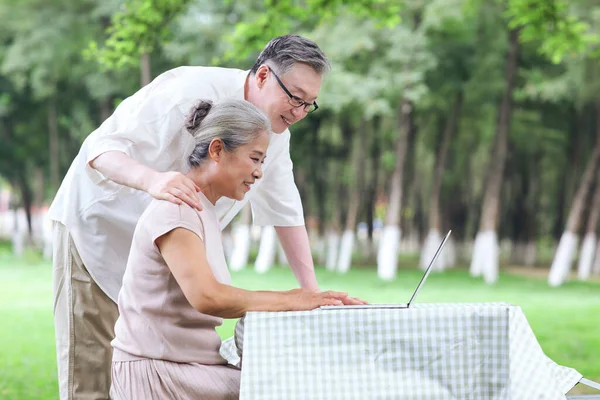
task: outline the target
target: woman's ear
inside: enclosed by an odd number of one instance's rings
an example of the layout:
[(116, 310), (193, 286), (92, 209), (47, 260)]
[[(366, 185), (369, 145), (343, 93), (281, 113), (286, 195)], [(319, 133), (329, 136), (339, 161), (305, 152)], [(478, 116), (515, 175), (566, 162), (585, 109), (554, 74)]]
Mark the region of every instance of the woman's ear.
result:
[(208, 153), (210, 159), (216, 162), (220, 161), (223, 156), (224, 148), (223, 142), (221, 138), (216, 138), (211, 141), (211, 142), (209, 146)]

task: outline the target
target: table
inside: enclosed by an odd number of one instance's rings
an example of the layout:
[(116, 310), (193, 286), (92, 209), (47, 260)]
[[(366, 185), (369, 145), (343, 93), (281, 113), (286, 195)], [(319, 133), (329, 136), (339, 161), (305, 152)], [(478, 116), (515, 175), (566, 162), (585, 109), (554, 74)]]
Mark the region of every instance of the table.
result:
[(544, 354), (520, 307), (504, 303), (447, 303), (443, 304), (419, 304), (409, 309), (380, 309), (316, 310), (305, 312), (249, 312), (236, 326), (235, 341), (224, 342), (223, 354), (233, 364), (241, 354), (242, 373), (240, 399), (283, 400), (290, 399), (428, 399), (565, 399), (565, 395), (583, 376), (573, 369), (559, 366)]

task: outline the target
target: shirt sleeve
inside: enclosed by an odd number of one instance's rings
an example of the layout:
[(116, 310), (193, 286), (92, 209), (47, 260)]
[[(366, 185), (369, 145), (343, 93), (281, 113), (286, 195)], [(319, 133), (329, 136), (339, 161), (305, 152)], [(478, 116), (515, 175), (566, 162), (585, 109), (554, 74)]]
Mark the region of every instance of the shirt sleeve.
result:
[(152, 215), (146, 217), (145, 226), (146, 231), (149, 235), (155, 250), (159, 251), (155, 241), (162, 236), (177, 228), (183, 228), (192, 232), (198, 236), (204, 242), (204, 229), (203, 224), (198, 213), (187, 204), (178, 205), (167, 201), (157, 201), (155, 206), (152, 210)]
[[(89, 166), (89, 162), (105, 152), (114, 151), (120, 151), (139, 162), (143, 163), (152, 168), (158, 169), (156, 164), (148, 165), (152, 161), (161, 159), (161, 155), (176, 136), (182, 133), (185, 118), (194, 103), (193, 99), (187, 99), (187, 90), (182, 85), (182, 79), (171, 77), (167, 71), (164, 77), (157, 78), (157, 82), (153, 82), (122, 102), (113, 113), (89, 139), (85, 166), (87, 174), (93, 182), (97, 184), (106, 178), (101, 173)], [(210, 99), (215, 97), (215, 91), (208, 85), (199, 85), (196, 100), (200, 98)]]
[(303, 208), (299, 192), (294, 180), (293, 169), (293, 164), (289, 153), (290, 137), (289, 130), (281, 134), (286, 135), (280, 151), (274, 155), (274, 159), (269, 166), (263, 177), (263, 181), (256, 189), (256, 193), (250, 200), (253, 216), (254, 224), (260, 226), (304, 226), (304, 221)]

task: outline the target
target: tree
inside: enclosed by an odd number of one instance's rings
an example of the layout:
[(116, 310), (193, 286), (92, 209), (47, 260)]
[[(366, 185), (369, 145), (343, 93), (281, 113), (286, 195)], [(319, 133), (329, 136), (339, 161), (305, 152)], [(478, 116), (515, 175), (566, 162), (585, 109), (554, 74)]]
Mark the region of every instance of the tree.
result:
[[(388, 88), (397, 90), (396, 105), (397, 136), (393, 146), (395, 150), (395, 167), (391, 177), (387, 209), (377, 257), (378, 275), (381, 279), (390, 280), (394, 278), (396, 274), (400, 236), (400, 211), (403, 204), (403, 182), (405, 159), (409, 131), (413, 125), (414, 108), (427, 92), (424, 82), (426, 72), (435, 65), (434, 59), (427, 49), (427, 41), (424, 30), (420, 27), (424, 10), (417, 7), (408, 11), (410, 23), (404, 24), (397, 28), (391, 36), (390, 51), (388, 55), (389, 68), (397, 71), (388, 82), (394, 82), (395, 78), (401, 80), (401, 84), (397, 86), (389, 85)], [(409, 49), (402, 48), (407, 45)]]
[(596, 232), (597, 231), (598, 219), (600, 215), (600, 173), (596, 172), (595, 193), (589, 206), (590, 212), (587, 222), (586, 233), (583, 242), (579, 259), (578, 268), (578, 278), (581, 280), (586, 280), (590, 277), (594, 260), (594, 256), (596, 252), (597, 237)]
[[(442, 191), (447, 164), (452, 142), (456, 140), (463, 108), (466, 86), (470, 78), (473, 67), (473, 56), (475, 52), (475, 38), (474, 21), (462, 14), (442, 16), (436, 13), (440, 21), (435, 23), (430, 22), (428, 26), (428, 35), (431, 51), (437, 57), (437, 67), (428, 73), (426, 81), (430, 89), (423, 112), (424, 118), (423, 125), (432, 114), (437, 116), (438, 123), (431, 134), (434, 143), (426, 143), (434, 155), (433, 171), (426, 171), (433, 174), (430, 192), (425, 193), (424, 198), (418, 200), (419, 204), (429, 202), (427, 232), (421, 253), (420, 262), (421, 268), (426, 268), (433, 257), (442, 239), (441, 231), (443, 218), (442, 202)], [(449, 242), (435, 265), (435, 269), (442, 269), (451, 264), (452, 259), (445, 256), (452, 252), (453, 242)], [(422, 136), (426, 136), (428, 132), (424, 132)], [(419, 179), (423, 180), (421, 172)]]
[(87, 55), (95, 58), (108, 69), (115, 69), (140, 64), (140, 78), (141, 86), (148, 84), (152, 79), (150, 55), (161, 42), (167, 39), (170, 33), (170, 22), (176, 17), (180, 15), (188, 4), (190, 0), (128, 0), (122, 7), (122, 9), (114, 14), (111, 19), (111, 26), (107, 29), (108, 37), (103, 46), (99, 46), (95, 40), (89, 44)]
[(593, 184), (595, 172), (597, 170), (600, 159), (600, 103), (596, 110), (597, 115), (596, 138), (596, 144), (589, 160), (570, 209), (565, 230), (561, 237), (550, 271), (548, 282), (550, 286), (560, 286), (568, 277), (571, 265), (577, 245), (579, 232), (581, 226), (585, 203)]
[(496, 232), (500, 207), (500, 196), (508, 147), (508, 140), (512, 110), (513, 96), (513, 90), (515, 86), (519, 47), (518, 37), (519, 29), (510, 29), (509, 36), (509, 49), (506, 59), (505, 73), (506, 87), (498, 111), (497, 130), (492, 158), (489, 169), (482, 208), (479, 231), (476, 237), (470, 271), (473, 276), (483, 275), (487, 284), (496, 282), (498, 275), (498, 241)]

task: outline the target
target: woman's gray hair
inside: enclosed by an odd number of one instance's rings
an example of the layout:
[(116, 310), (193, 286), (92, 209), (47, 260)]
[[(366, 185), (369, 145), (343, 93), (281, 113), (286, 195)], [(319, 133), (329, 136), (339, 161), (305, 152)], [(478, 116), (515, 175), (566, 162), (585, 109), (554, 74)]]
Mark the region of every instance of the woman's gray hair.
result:
[(227, 99), (217, 102), (202, 100), (193, 108), (187, 118), (185, 126), (189, 133), (194, 137), (196, 144), (194, 149), (189, 157), (189, 162), (192, 167), (201, 165), (208, 156), (209, 144), (215, 139), (221, 139), (225, 151), (231, 152), (242, 146), (251, 142), (262, 133), (268, 133), (272, 130), (268, 118), (254, 105), (244, 100)]
[(301, 36), (293, 34), (273, 38), (261, 52), (251, 70), (251, 74), (255, 74), (260, 66), (264, 64), (268, 64), (275, 68), (277, 72), (283, 75), (288, 72), (297, 63), (305, 63), (320, 75), (330, 70), (331, 66), (328, 60), (317, 44), (310, 40)]

